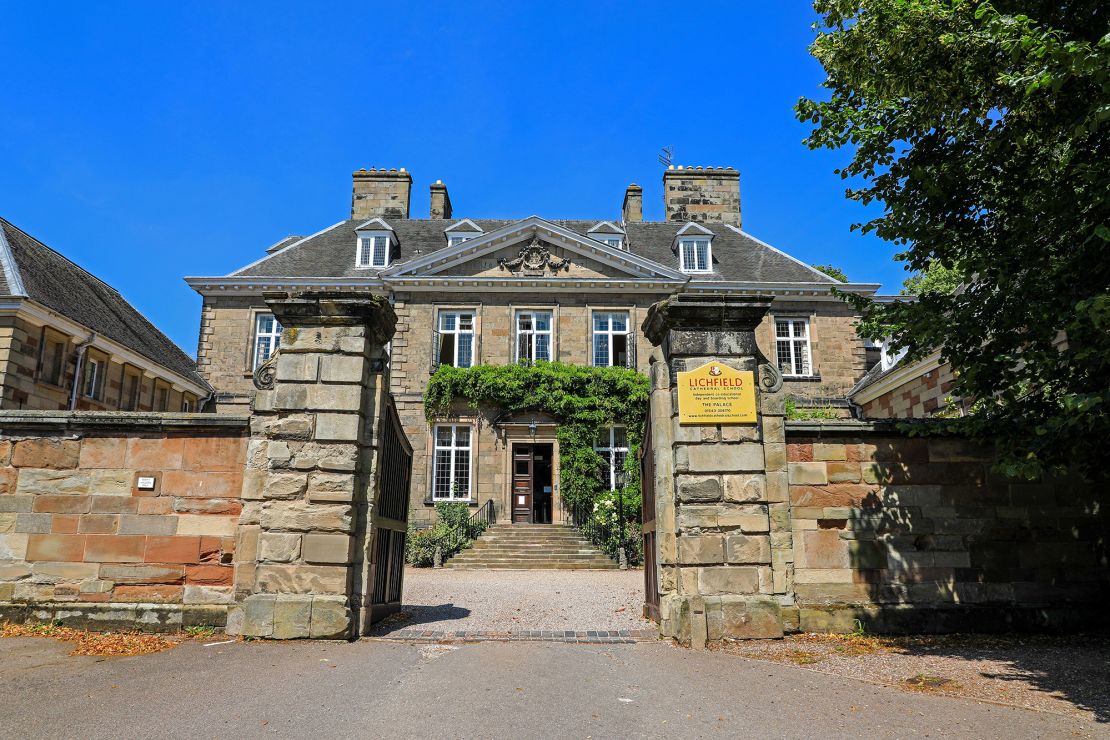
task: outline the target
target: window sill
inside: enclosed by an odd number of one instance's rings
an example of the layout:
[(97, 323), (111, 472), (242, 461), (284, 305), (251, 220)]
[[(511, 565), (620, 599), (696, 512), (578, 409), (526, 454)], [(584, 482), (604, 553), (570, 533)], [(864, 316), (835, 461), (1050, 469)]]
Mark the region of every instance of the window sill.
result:
[(822, 379), (820, 375), (783, 375), (784, 382), (820, 382)]
[(478, 505), (477, 499), (440, 499), (424, 498), (424, 506), (431, 507), (439, 503), (465, 503), (469, 506), (474, 507)]

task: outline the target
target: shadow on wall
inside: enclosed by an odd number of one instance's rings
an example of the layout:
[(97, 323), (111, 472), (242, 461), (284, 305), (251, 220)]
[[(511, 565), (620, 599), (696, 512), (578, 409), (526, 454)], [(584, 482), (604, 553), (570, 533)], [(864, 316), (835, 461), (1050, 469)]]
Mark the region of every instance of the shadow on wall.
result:
[(1102, 487), (1068, 479), (1036, 482), (1008, 481), (991, 472), (991, 452), (965, 440), (946, 438), (821, 437), (790, 439), (791, 491), (796, 539), (795, 579), (803, 631), (850, 631), (858, 620), (869, 632), (894, 633), (1062, 631), (1103, 626), (1110, 593), (1109, 523)]

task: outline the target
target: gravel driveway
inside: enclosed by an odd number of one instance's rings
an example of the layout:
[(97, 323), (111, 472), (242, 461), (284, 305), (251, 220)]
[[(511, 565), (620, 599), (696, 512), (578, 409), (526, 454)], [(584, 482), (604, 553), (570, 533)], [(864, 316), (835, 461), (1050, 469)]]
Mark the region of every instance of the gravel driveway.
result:
[(514, 570), (496, 571), (405, 568), (402, 612), (376, 627), (373, 634), (382, 635), (407, 627), (449, 631), (571, 630), (624, 630), (653, 628), (652, 623), (641, 618), (643, 599), (643, 574), (641, 570), (615, 571), (580, 571)]

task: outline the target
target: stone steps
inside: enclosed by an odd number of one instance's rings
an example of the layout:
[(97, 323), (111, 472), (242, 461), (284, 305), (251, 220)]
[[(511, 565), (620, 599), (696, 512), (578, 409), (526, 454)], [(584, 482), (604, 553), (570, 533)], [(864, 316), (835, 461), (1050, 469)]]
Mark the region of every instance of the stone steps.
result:
[(592, 569), (615, 569), (617, 564), (580, 535), (575, 528), (565, 525), (495, 525), (487, 530), (471, 547), (445, 562), (445, 567), (459, 569), (544, 569), (567, 570)]

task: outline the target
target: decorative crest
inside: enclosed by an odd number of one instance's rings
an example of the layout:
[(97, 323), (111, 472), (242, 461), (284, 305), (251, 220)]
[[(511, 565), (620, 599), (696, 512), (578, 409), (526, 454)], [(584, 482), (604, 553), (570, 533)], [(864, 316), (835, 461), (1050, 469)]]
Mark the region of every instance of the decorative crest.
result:
[(531, 242), (519, 252), (517, 258), (509, 260), (503, 258), (498, 261), (500, 268), (512, 272), (518, 272), (528, 276), (543, 276), (546, 269), (556, 272), (563, 270), (569, 270), (570, 260), (555, 256), (534, 236)]

